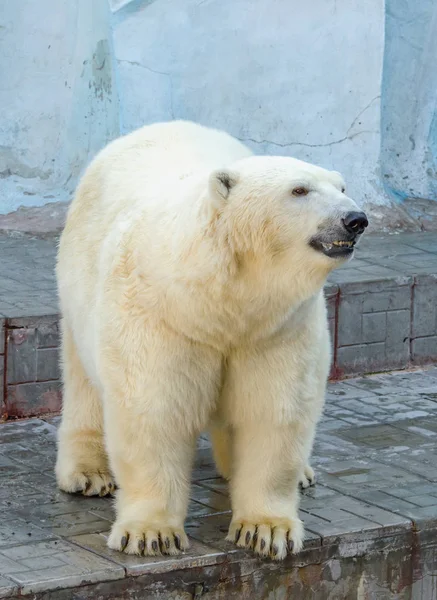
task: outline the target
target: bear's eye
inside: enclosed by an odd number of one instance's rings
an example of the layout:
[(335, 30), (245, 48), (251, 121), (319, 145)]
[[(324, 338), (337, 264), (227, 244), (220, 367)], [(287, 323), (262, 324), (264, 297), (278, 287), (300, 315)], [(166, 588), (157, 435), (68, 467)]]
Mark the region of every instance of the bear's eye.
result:
[(308, 194), (308, 189), (307, 189), (303, 187), (298, 187), (293, 189), (292, 194), (295, 196), (304, 196)]
[(345, 187), (342, 187), (341, 190), (342, 193), (345, 193)]

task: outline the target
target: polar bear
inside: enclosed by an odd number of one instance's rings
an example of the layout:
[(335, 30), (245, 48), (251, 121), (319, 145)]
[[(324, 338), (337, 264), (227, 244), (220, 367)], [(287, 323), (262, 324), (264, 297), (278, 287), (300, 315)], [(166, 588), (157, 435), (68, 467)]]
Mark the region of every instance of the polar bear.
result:
[(58, 485), (63, 491), (102, 496), (116, 491), (116, 517), (108, 541), (109, 547), (131, 554), (177, 554), (189, 546), (184, 526), (189, 494), (191, 466), (199, 432), (210, 430), (218, 470), (229, 479), (233, 514), (227, 538), (261, 555), (279, 559), (302, 548), (304, 530), (298, 516), (299, 484), (314, 476), (308, 464), (316, 425), (322, 410), (330, 360), (327, 318), (322, 288), (329, 272), (349, 259), (368, 219), (346, 194), (341, 175), (289, 157), (254, 156), (243, 144), (224, 133), (185, 121), (150, 125), (113, 142), (93, 160), (78, 187), (60, 243), (57, 270), (62, 321), (62, 349), (64, 399), (56, 468)]

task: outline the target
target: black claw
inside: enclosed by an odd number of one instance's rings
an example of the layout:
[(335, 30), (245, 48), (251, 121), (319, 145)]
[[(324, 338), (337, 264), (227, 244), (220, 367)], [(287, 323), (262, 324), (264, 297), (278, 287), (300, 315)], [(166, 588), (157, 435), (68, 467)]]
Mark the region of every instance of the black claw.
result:
[(245, 544), (248, 545), (249, 545), (250, 540), (251, 538), (251, 534), (249, 530), (246, 534), (245, 540)]
[(158, 552), (158, 542), (157, 540), (153, 540), (151, 545), (154, 552)]
[(99, 495), (102, 497), (106, 495), (107, 493), (107, 488), (104, 486), (103, 486), (100, 491)]
[(170, 540), (167, 536), (164, 541), (165, 548), (168, 549), (170, 548)]
[(266, 545), (266, 543), (264, 539), (262, 539), (260, 545), (260, 550), (263, 551)]
[(127, 546), (129, 538), (129, 536), (123, 536), (121, 540), (121, 551), (124, 551)]
[(234, 538), (234, 542), (237, 543), (239, 540), (242, 529), (243, 528), (240, 528), (236, 530)]
[(143, 539), (138, 542), (138, 549), (141, 555), (142, 553), (143, 555), (145, 548), (145, 540)]
[(179, 535), (177, 534), (174, 535), (175, 545), (178, 550), (181, 550), (181, 540)]
[(273, 544), (272, 551), (273, 556), (276, 556), (278, 554), (279, 550), (278, 546), (274, 545)]
[(290, 552), (292, 552), (294, 547), (294, 543), (293, 540), (289, 539), (288, 542), (288, 548)]

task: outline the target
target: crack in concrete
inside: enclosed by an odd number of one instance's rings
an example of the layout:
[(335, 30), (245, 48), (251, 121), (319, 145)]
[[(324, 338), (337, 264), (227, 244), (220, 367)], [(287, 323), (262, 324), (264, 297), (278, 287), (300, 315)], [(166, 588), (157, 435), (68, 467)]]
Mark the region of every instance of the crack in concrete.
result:
[(379, 94), (373, 98), (358, 114), (354, 119), (351, 124), (346, 133), (347, 137), (350, 131), (354, 126), (358, 120), (372, 105), (375, 101), (381, 98), (381, 94)]
[(345, 136), (337, 140), (331, 142), (319, 144), (313, 144), (301, 142), (290, 142), (282, 143), (267, 139), (259, 140), (252, 138), (237, 138), (243, 142), (252, 142), (258, 144), (269, 144), (280, 147), (301, 146), (315, 148), (333, 146), (342, 143), (347, 140), (351, 140), (360, 135), (367, 133), (378, 133), (377, 131), (369, 130), (363, 130), (350, 135), (350, 132), (358, 120), (370, 107), (376, 100), (380, 98), (380, 95), (377, 95), (363, 108), (353, 120), (347, 131)]
[(170, 114), (172, 119), (175, 120), (174, 111), (174, 96), (173, 79), (171, 74), (167, 72), (160, 71), (152, 68), (137, 61), (132, 61), (125, 59), (117, 59), (119, 63), (126, 63), (130, 65), (139, 67), (148, 71), (155, 74), (161, 75), (168, 78), (170, 87)]
[(280, 147), (301, 146), (314, 148), (327, 147), (333, 146), (341, 143), (347, 140), (351, 140), (360, 135), (368, 133), (378, 133), (378, 131), (368, 130), (363, 130), (351, 135), (346, 136), (338, 140), (333, 141), (328, 143), (320, 144), (312, 144), (300, 142), (281, 143), (269, 140), (257, 140), (253, 138), (236, 138), (243, 142), (249, 141), (258, 144), (269, 144)]

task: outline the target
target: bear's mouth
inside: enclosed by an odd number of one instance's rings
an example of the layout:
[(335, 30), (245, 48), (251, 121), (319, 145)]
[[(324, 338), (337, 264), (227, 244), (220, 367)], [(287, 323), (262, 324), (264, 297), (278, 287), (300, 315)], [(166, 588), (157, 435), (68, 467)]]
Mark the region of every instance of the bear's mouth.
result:
[(357, 236), (352, 239), (346, 240), (341, 240), (327, 241), (320, 238), (313, 238), (310, 242), (310, 246), (314, 249), (322, 253), (331, 258), (345, 258), (352, 255), (357, 241)]

